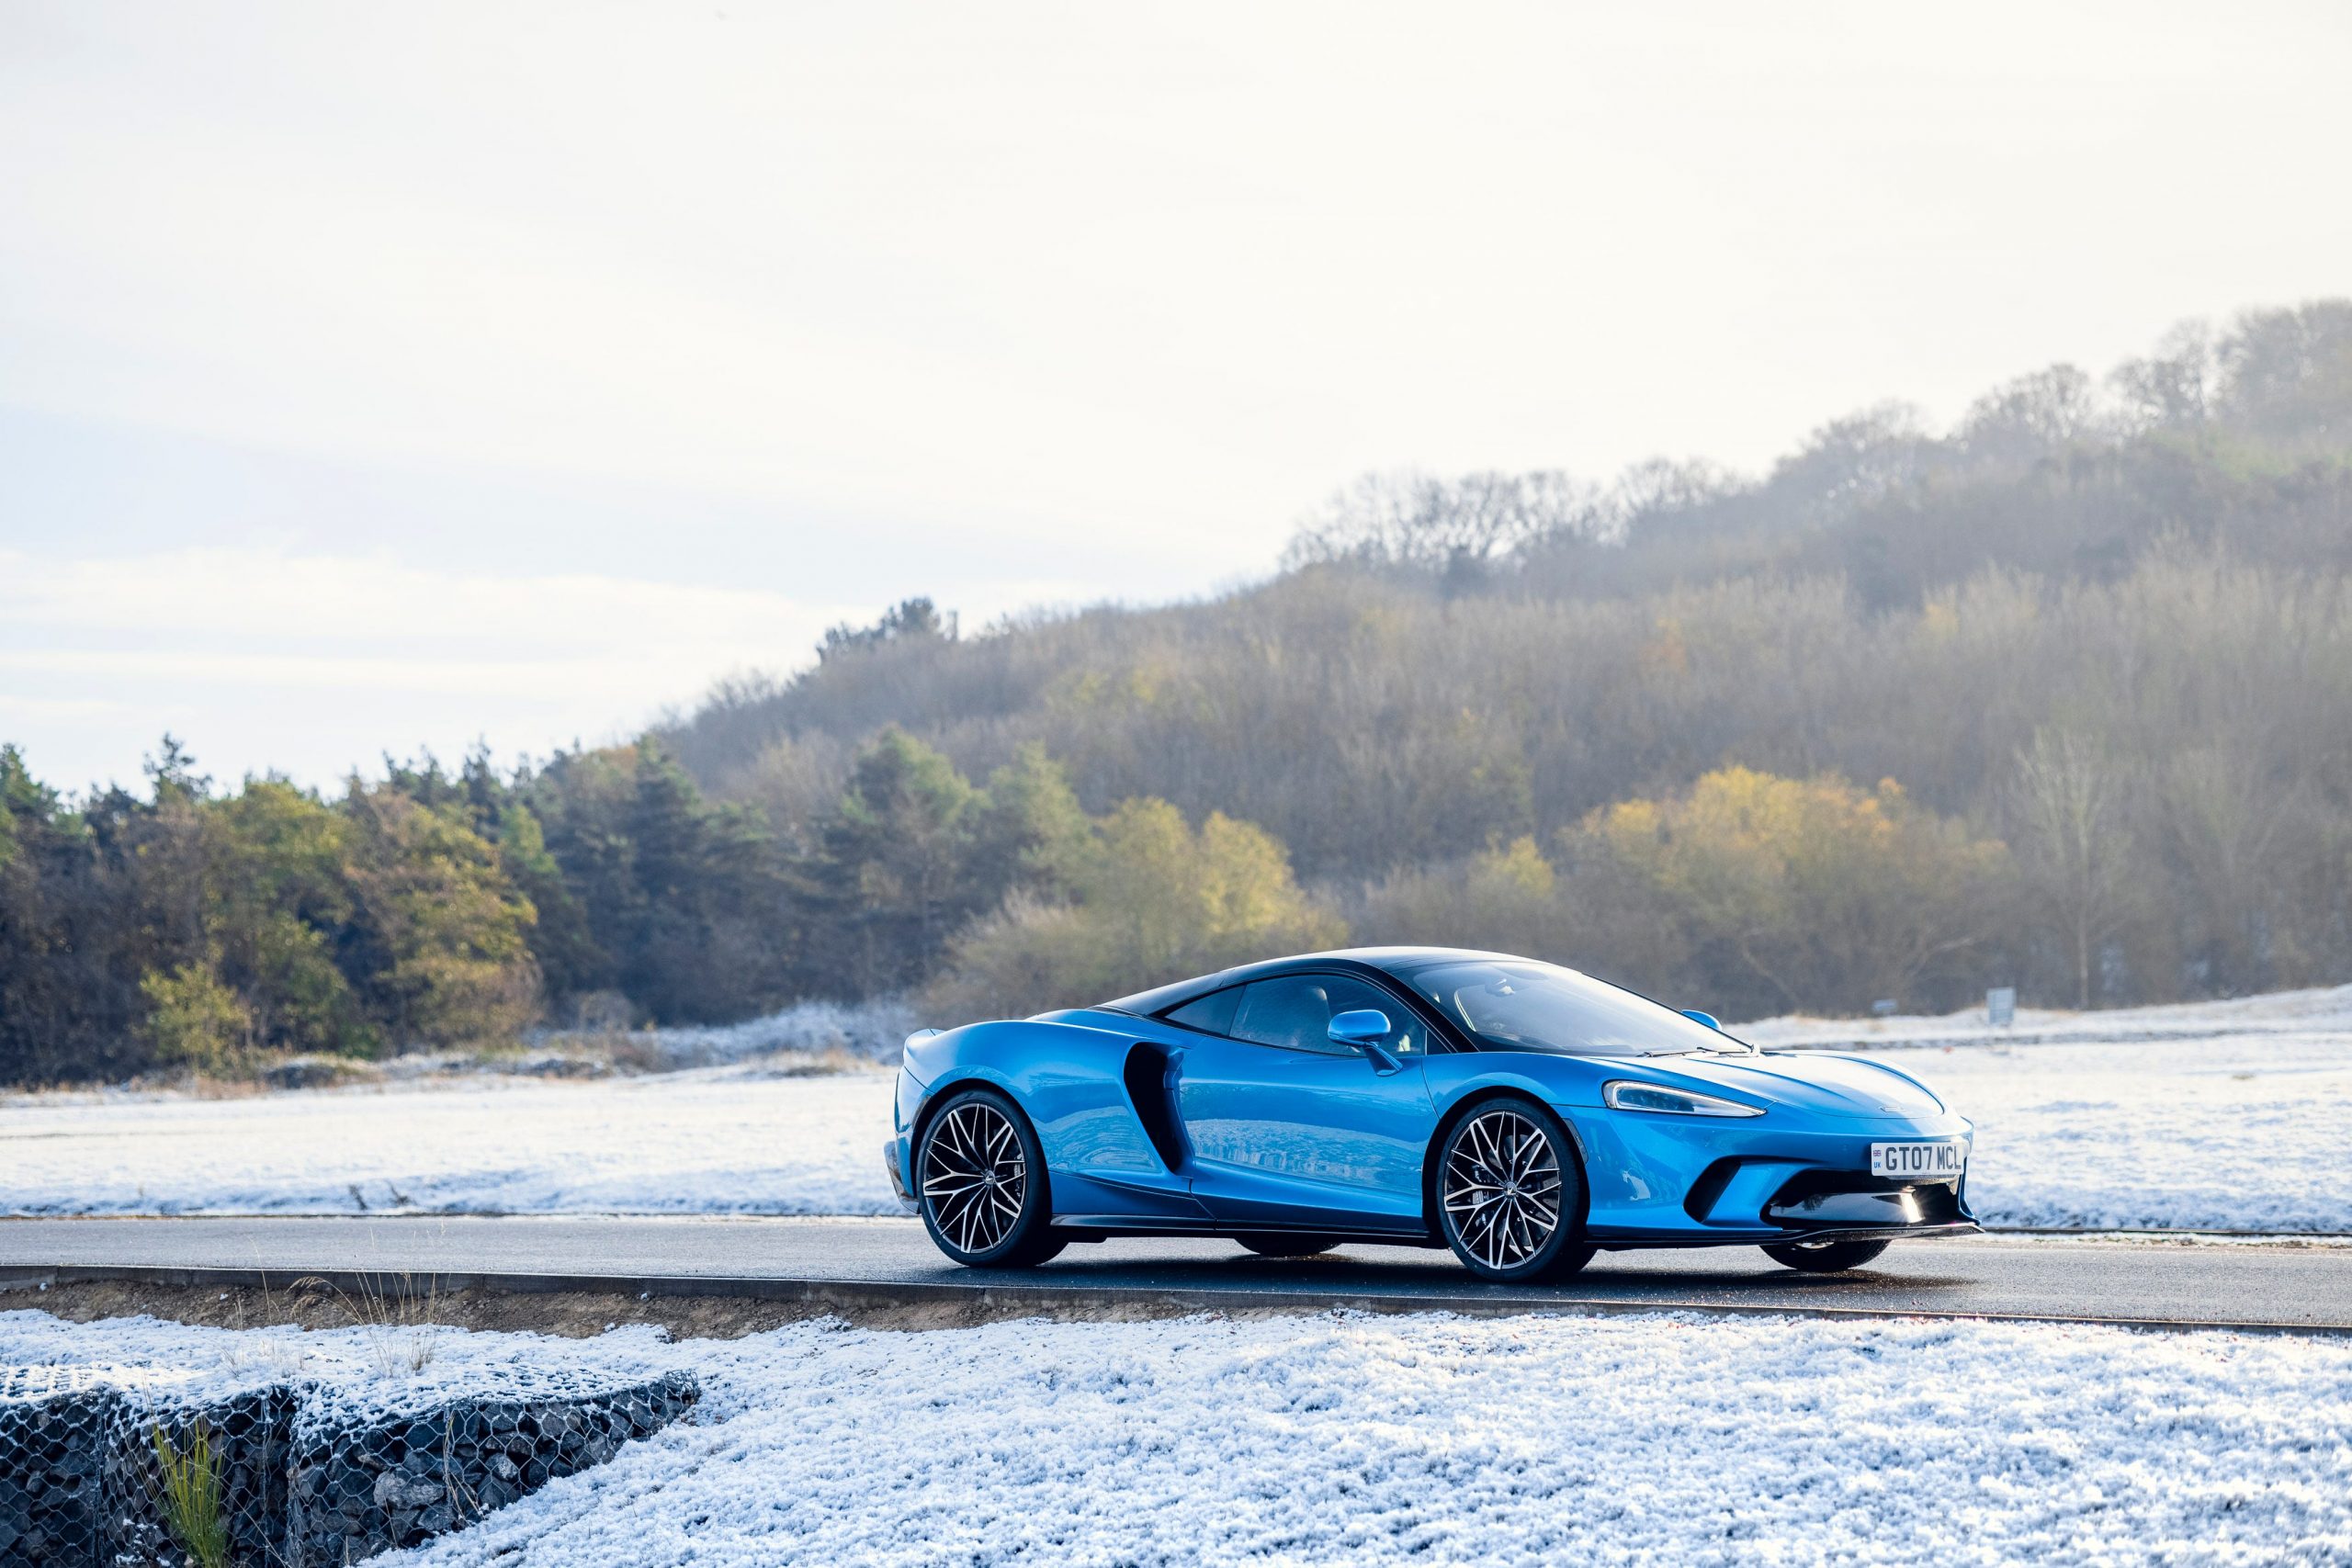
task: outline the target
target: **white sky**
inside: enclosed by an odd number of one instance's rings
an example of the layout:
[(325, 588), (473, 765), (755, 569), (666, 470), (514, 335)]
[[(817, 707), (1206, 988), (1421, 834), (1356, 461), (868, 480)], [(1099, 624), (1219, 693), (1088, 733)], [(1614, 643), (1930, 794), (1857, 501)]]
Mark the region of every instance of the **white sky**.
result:
[(797, 664), (823, 626), (926, 592), (975, 623), (1025, 604), (1193, 594), (1269, 570), (1297, 514), (1363, 468), (1562, 466), (1598, 476), (1660, 450), (1759, 467), (1823, 420), (1894, 394), (1947, 419), (1992, 381), (2064, 357), (2101, 371), (2180, 319), (2352, 290), (2352, 11), (2339, 5), (1849, 6), (893, 6), (33, 5), (0, 4), (0, 732), (60, 785), (131, 775), (167, 727), (220, 776), (275, 765), (313, 783), (424, 744), (452, 755), (478, 735), (505, 752), (614, 738), (732, 668)]

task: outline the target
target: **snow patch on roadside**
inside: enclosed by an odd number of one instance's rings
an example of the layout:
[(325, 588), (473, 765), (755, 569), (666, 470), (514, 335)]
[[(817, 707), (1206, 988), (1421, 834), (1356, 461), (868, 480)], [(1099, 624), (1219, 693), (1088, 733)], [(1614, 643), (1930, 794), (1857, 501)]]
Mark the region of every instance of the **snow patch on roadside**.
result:
[(2352, 1233), (2352, 1182), (2343, 1175), (2340, 1148), (2352, 1107), (2352, 1036), (2258, 1034), (2157, 1043), (1973, 1045), (1869, 1053), (1917, 1077), (1978, 1125), (1968, 1188), (1973, 1206), (1987, 1225)]
[[(907, 1000), (892, 998), (852, 1004), (820, 1001), (800, 1002), (758, 1019), (719, 1026), (672, 1026), (632, 1032), (622, 1037), (633, 1050), (662, 1068), (672, 1069), (731, 1064), (764, 1055), (815, 1056), (835, 1052), (877, 1063), (896, 1063), (907, 1035), (919, 1026), (918, 1014)], [(544, 1044), (558, 1047), (572, 1043), (604, 1044), (612, 1037), (604, 1034), (550, 1032), (541, 1037)]]
[(2120, 1043), (2258, 1034), (2319, 1035), (2352, 1039), (2352, 984), (2217, 1000), (2092, 1011), (2018, 1008), (2012, 1025), (1994, 1026), (1982, 1007), (1941, 1016), (1906, 1015), (1863, 1019), (1833, 1019), (1790, 1015), (1728, 1026), (1731, 1034), (1768, 1049), (1811, 1047), (1861, 1050), (1888, 1045), (2004, 1043), (2011, 1044), (2081, 1042)]
[[(1487, 1319), (1326, 1316), (1090, 1325), (1028, 1322), (908, 1335), (808, 1323), (736, 1341), (665, 1344), (643, 1328), (582, 1342), (450, 1331), (444, 1367), (558, 1357), (694, 1370), (706, 1391), (698, 1415), (452, 1536), (381, 1560), (390, 1568), (461, 1568), (526, 1561), (535, 1568), (934, 1562), (1697, 1563), (1918, 1560), (1970, 1565), (2040, 1561), (2323, 1562), (2352, 1556), (2352, 1346), (2336, 1339), (2004, 1325), (1655, 1316)], [(21, 1312), (0, 1315), (0, 1359), (228, 1356), (251, 1336), (143, 1322), (73, 1327)]]
[(899, 1213), (879, 1155), (890, 1129), (893, 1077), (882, 1070), (805, 1077), (770, 1077), (750, 1066), (634, 1078), (546, 1083), (495, 1077), (208, 1100), (175, 1097), (105, 1098), (0, 1107), (0, 1206), (17, 1214), (433, 1213)]
[(234, 1330), (206, 1328), (141, 1317), (78, 1325), (36, 1310), (0, 1311), (0, 1367), (74, 1369), (99, 1383), (132, 1388), (164, 1387), (187, 1400), (215, 1399), (274, 1384), (295, 1382), (314, 1386), (354, 1420), (424, 1408), (464, 1396), (504, 1396), (522, 1391), (544, 1395), (658, 1378), (679, 1363), (657, 1329), (617, 1332), (589, 1342), (529, 1334), (475, 1334), (417, 1321), (357, 1322), (346, 1328), (307, 1331), (292, 1326)]

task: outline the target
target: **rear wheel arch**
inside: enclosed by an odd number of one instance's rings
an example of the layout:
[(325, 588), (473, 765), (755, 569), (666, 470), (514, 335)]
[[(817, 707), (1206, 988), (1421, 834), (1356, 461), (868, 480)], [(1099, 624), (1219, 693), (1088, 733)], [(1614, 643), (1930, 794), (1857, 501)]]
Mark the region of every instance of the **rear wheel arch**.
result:
[[(967, 1073), (950, 1076), (931, 1088), (908, 1133), (908, 1156), (910, 1171), (910, 1190), (920, 1202), (921, 1165), (920, 1156), (923, 1137), (941, 1110), (958, 1096), (971, 1090), (984, 1091), (1003, 1102), (1016, 1120), (1026, 1128), (1043, 1156), (1044, 1145), (1041, 1134), (1016, 1095), (1002, 1083), (977, 1074)], [(1041, 1156), (1035, 1179), (1048, 1224), (1053, 1215), (1050, 1168)]]

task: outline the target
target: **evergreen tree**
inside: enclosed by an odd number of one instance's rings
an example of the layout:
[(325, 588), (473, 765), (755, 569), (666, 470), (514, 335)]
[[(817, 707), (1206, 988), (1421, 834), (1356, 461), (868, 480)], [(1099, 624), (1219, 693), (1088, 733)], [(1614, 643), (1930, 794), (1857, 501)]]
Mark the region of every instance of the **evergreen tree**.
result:
[(834, 959), (834, 976), (846, 995), (865, 995), (902, 988), (927, 976), (950, 936), (982, 906), (970, 874), (979, 852), (989, 801), (939, 751), (892, 727), (858, 757), (834, 818), (824, 829), (817, 863), (809, 869), (821, 915), (820, 948)]

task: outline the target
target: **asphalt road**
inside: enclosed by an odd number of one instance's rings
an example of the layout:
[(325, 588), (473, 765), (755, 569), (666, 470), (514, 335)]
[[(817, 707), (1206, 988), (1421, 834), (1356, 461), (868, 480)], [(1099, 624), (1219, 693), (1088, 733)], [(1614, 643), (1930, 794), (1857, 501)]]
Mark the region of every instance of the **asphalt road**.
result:
[(1043, 1311), (1113, 1303), (1213, 1307), (1607, 1311), (1685, 1307), (1722, 1311), (1939, 1315), (2352, 1332), (2352, 1247), (2157, 1243), (1984, 1237), (1898, 1243), (1867, 1271), (1812, 1277), (1780, 1269), (1751, 1248), (1601, 1254), (1583, 1274), (1556, 1287), (1483, 1286), (1441, 1251), (1352, 1246), (1311, 1260), (1264, 1261), (1220, 1241), (1131, 1239), (1073, 1247), (1049, 1266), (1019, 1273), (979, 1273), (946, 1264), (914, 1221), (744, 1218), (257, 1218), (28, 1220), (0, 1222), (0, 1282), (126, 1276), (187, 1282), (284, 1282), (300, 1274), (433, 1276), (442, 1289), (603, 1289), (894, 1303), (985, 1293), (996, 1304), (1034, 1298)]

